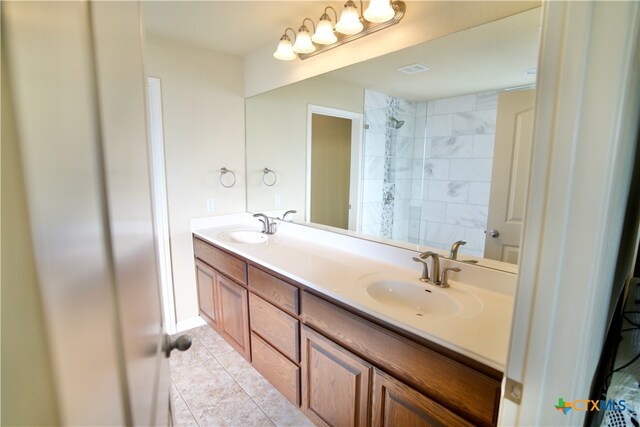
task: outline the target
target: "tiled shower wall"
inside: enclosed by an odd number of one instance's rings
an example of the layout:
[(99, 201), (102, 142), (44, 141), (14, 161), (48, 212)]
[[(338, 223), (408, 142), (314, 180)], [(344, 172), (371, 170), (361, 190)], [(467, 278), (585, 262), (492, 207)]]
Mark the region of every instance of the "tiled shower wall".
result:
[[(371, 235), (405, 241), (409, 240), (410, 207), (412, 195), (412, 188), (415, 165), (420, 172), (422, 168), (422, 153), (416, 158), (416, 144), (423, 146), (424, 121), (417, 123), (416, 116), (418, 103), (407, 101), (380, 93), (366, 90), (365, 95), (365, 121), (366, 125), (364, 143), (364, 172), (362, 218), (362, 232)], [(419, 138), (415, 138), (416, 129), (419, 133)]]
[(365, 94), (365, 114), (364, 165), (362, 233), (446, 249), (456, 240), (467, 240), (467, 245), (460, 252), (479, 256), (483, 255), (485, 231), (487, 219), (497, 107), (497, 91), (422, 102), (414, 102), (367, 90)]
[(426, 110), (425, 155), (421, 212), (419, 218), (415, 211), (411, 218), (410, 226), (412, 237), (419, 228), (419, 243), (431, 247), (448, 249), (455, 240), (466, 240), (467, 244), (459, 252), (483, 257), (485, 233), (488, 211), (497, 110), (498, 92), (488, 92), (450, 98), (428, 101)]

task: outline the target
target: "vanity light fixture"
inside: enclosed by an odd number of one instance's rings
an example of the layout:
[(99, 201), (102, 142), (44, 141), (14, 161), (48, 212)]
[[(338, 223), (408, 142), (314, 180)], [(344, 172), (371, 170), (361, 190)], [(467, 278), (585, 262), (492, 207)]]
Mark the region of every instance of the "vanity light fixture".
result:
[[(354, 0), (347, 0), (339, 20), (336, 10), (330, 6), (325, 7), (317, 25), (309, 18), (305, 17), (297, 33), (289, 26), (280, 39), (277, 50), (273, 55), (277, 60), (292, 60), (298, 57), (302, 60), (398, 23), (404, 16), (406, 9), (406, 4), (401, 0), (371, 0), (365, 12), (360, 14)], [(336, 23), (334, 28), (328, 10), (332, 10)], [(313, 36), (309, 31), (309, 27), (305, 25), (307, 21), (311, 22), (313, 30)], [(294, 35), (294, 43), (292, 44), (287, 31), (291, 31)], [(363, 10), (363, 2), (360, 0), (360, 10)]]

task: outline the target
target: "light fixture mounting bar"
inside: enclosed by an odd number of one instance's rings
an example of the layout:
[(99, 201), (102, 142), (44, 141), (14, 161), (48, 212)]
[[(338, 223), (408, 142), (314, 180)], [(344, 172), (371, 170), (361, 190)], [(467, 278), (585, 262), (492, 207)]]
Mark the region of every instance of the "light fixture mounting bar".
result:
[(308, 58), (327, 51), (383, 29), (394, 25), (400, 22), (406, 11), (406, 4), (400, 0), (392, 1), (392, 5), (395, 11), (395, 14), (393, 18), (385, 22), (379, 23), (373, 23), (363, 19), (364, 29), (359, 33), (351, 35), (346, 35), (336, 32), (337, 41), (328, 45), (321, 45), (313, 52), (305, 54), (298, 54), (298, 56), (302, 61)]

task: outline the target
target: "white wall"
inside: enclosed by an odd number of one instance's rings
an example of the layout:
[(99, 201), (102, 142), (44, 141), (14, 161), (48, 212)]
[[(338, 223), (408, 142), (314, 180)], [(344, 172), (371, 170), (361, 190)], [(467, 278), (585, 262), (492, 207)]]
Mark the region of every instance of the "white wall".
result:
[[(406, 14), (399, 24), (345, 45), (305, 60), (283, 61), (277, 60), (272, 56), (278, 44), (277, 37), (245, 58), (245, 92), (248, 97), (369, 59), (404, 48), (412, 46), (450, 34), (522, 12), (540, 6), (540, 1), (435, 1), (404, 0), (407, 5)], [(294, 19), (290, 25), (295, 27)]]
[[(190, 219), (212, 215), (245, 211), (244, 153), (244, 128), (243, 62), (241, 58), (155, 37), (149, 35), (145, 42), (145, 71), (148, 76), (160, 78), (162, 87), (163, 114), (169, 218), (176, 312), (177, 322), (195, 317), (198, 313)], [(224, 166), (234, 171), (237, 177), (237, 183), (233, 188), (225, 189), (219, 185), (219, 169)], [(215, 210), (212, 214), (206, 210), (206, 199), (214, 199)]]
[[(247, 183), (248, 211), (266, 211), (282, 209), (297, 209), (296, 219), (305, 219), (307, 110), (309, 104), (362, 113), (364, 106), (364, 90), (359, 87), (320, 77), (304, 81), (247, 99), (246, 105), (247, 147)], [(278, 182), (272, 187), (265, 186), (262, 181), (264, 167), (268, 167), (278, 174)], [(275, 195), (281, 195), (281, 205), (277, 206), (275, 202)]]

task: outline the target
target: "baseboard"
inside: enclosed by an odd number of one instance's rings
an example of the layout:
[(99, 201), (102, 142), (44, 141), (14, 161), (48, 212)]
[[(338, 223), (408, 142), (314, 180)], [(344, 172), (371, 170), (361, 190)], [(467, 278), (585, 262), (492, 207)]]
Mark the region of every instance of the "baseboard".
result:
[(183, 321), (178, 322), (176, 326), (177, 333), (178, 333), (197, 327), (201, 326), (206, 324), (204, 320), (201, 317), (197, 316)]

